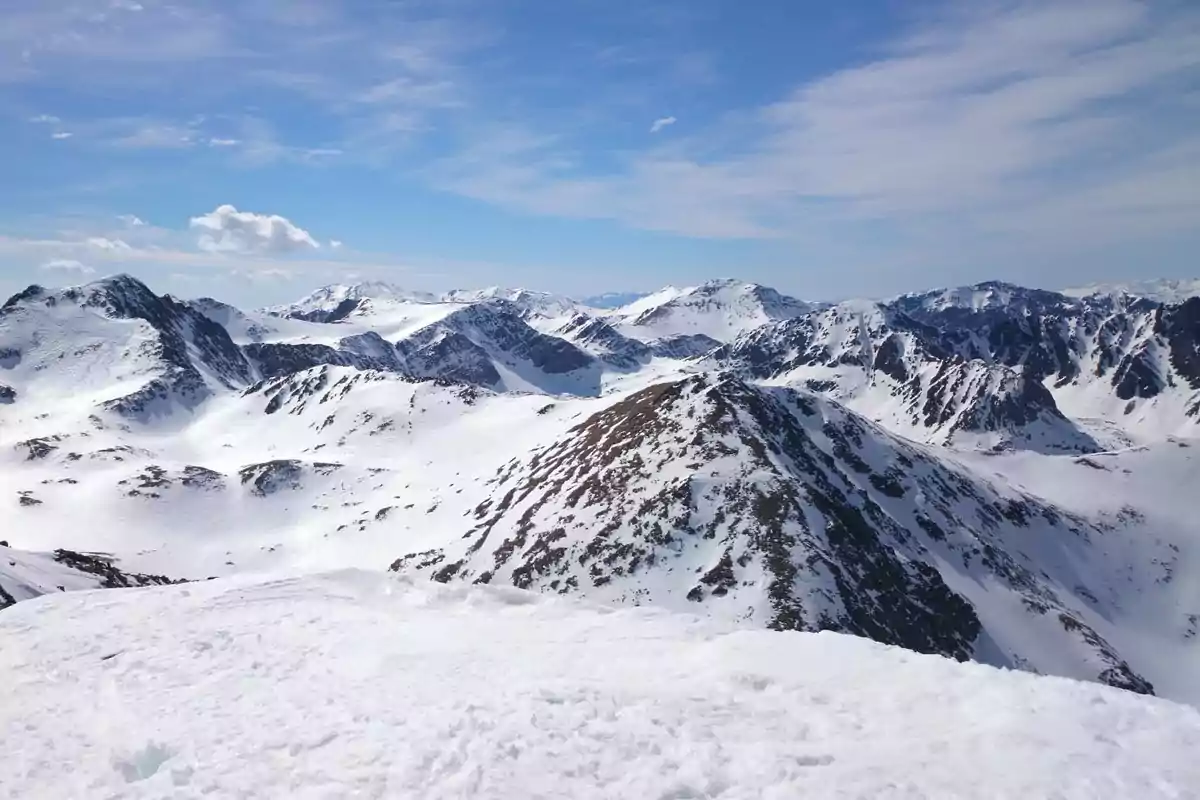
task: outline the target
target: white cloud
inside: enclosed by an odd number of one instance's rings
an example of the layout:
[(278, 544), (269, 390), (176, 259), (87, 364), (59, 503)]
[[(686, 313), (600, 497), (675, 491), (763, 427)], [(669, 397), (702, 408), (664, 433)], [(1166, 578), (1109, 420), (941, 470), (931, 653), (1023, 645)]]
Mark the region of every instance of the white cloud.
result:
[(135, 215), (129, 214), (117, 216), (118, 220), (128, 227), (133, 228), (144, 227), (148, 224)]
[(657, 133), (669, 126), (674, 125), (677, 121), (674, 115), (655, 119), (650, 128), (650, 133)]
[(240, 140), (235, 138), (219, 138), (215, 137), (208, 140), (208, 145), (211, 147), (234, 147), (240, 145)]
[(115, 252), (127, 251), (132, 249), (130, 245), (121, 239), (111, 238), (103, 236), (88, 237), (85, 242), (89, 247), (104, 251)]
[(58, 131), (51, 134), (51, 138), (55, 140), (64, 140), (72, 137), (74, 135), (70, 132), (62, 131)]
[(292, 270), (278, 267), (267, 267), (254, 269), (244, 269), (232, 268), (229, 275), (257, 283), (272, 283), (289, 281), (297, 276)]
[(41, 264), (38, 269), (49, 272), (72, 273), (80, 275), (89, 275), (95, 273), (94, 269), (77, 260), (71, 259), (52, 259)]
[(199, 232), (197, 246), (202, 250), (212, 253), (249, 253), (280, 254), (319, 248), (319, 244), (308, 232), (281, 216), (238, 211), (233, 205), (224, 204), (207, 214), (192, 218), (188, 226)]
[(57, 124), (61, 123), (61, 119), (56, 116), (45, 114), (39, 114), (29, 119), (29, 122), (35, 124)]
[(329, 241), (329, 246), (333, 249), (339, 249), (343, 247), (343, 242), (339, 240), (334, 239)]
[[(486, 142), (498, 132), (481, 130), (478, 142), (428, 171), (438, 187), (537, 214), (618, 220), (631, 226), (705, 237), (795, 237), (824, 223), (884, 223), (930, 241), (976, 237), (1031, 231), (1069, 246), (1106, 239), (1200, 229), (1200, 194), (1186, 187), (1200, 185), (1200, 161), (1191, 156), (1200, 145), (1200, 126), (1183, 88), (1200, 77), (1200, 12), (1189, 4), (1149, 4), (1131, 0), (1018, 0), (1001, 3), (950, 5), (883, 50), (881, 57), (808, 80), (769, 105), (740, 111), (692, 139), (631, 154), (606, 173), (582, 168), (569, 141), (540, 141), (535, 131), (525, 137), (536, 144), (505, 151)], [(1102, 199), (1105, 218), (1102, 227), (1086, 212)]]

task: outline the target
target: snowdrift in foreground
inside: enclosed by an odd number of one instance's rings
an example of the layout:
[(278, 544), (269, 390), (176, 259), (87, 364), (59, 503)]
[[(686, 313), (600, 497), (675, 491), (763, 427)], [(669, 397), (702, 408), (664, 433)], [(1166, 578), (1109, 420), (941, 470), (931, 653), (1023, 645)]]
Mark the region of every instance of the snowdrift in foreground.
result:
[(1186, 797), (1200, 782), (1200, 711), (1092, 684), (1022, 674), (916, 654), (847, 636), (751, 631), (645, 608), (612, 610), (505, 588), (427, 584), (365, 572), (350, 571), (296, 579), (241, 578), (145, 589), (49, 595), (0, 612), (0, 685), (8, 690), (0, 709), (0, 783), (5, 797), (377, 797), (452, 798), (1137, 797)]

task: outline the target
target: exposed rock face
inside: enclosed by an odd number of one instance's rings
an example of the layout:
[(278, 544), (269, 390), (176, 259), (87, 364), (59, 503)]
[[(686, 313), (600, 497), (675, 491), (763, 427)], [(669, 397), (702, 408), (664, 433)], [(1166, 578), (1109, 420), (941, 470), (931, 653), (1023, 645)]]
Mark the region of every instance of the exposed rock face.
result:
[(567, 340), (541, 333), (526, 323), (519, 308), (504, 300), (493, 300), (466, 306), (398, 341), (396, 347), (409, 375), (425, 378), (443, 378), (491, 388), (504, 388), (501, 368), (517, 373), (535, 386), (596, 367), (596, 359)]
[(652, 351), (650, 346), (640, 341), (623, 335), (608, 321), (602, 318), (581, 313), (574, 316), (562, 327), (556, 333), (586, 349), (608, 363), (620, 369), (635, 369), (651, 357)]
[[(947, 292), (905, 296), (893, 302), (893, 307), (936, 328), (943, 342), (965, 357), (989, 359), (1010, 366), (1021, 365), (1032, 378), (1059, 386), (1105, 378), (1120, 399), (1149, 398), (1180, 382), (1192, 389), (1200, 389), (1200, 361), (1194, 348), (1200, 332), (1200, 297), (1173, 304), (1127, 295), (1098, 295), (1080, 298), (993, 282), (958, 290), (960, 297), (949, 297)], [(971, 303), (961, 295), (972, 293)]]
[[(155, 336), (139, 345), (139, 352), (129, 355), (154, 365), (153, 373), (140, 389), (102, 403), (105, 409), (132, 419), (141, 419), (154, 414), (163, 401), (176, 402), (191, 408), (210, 396), (215, 388), (231, 388), (243, 386), (251, 380), (251, 366), (223, 327), (192, 307), (169, 296), (156, 296), (141, 282), (127, 275), (119, 275), (81, 287), (52, 292), (35, 285), (9, 299), (0, 310), (0, 324), (17, 324), (22, 316), (38, 315), (47, 310), (72, 306), (116, 320), (141, 320), (150, 326)], [(18, 362), (23, 354), (17, 349), (6, 357)]]
[(115, 567), (111, 558), (98, 554), (86, 554), (64, 549), (59, 549), (54, 552), (54, 560), (77, 571), (94, 575), (101, 579), (100, 588), (127, 588), (154, 585), (164, 585), (187, 582), (181, 579), (173, 579), (160, 575), (153, 575), (131, 572), (124, 572)]
[(283, 490), (293, 490), (301, 488), (301, 480), (304, 471), (302, 462), (292, 459), (283, 459), (245, 466), (238, 471), (243, 485), (249, 485), (253, 494), (260, 497), (265, 497)]
[(117, 567), (113, 558), (104, 554), (84, 553), (63, 549), (59, 549), (50, 554), (28, 552), (10, 549), (6, 541), (0, 541), (0, 610), (26, 599), (52, 592), (105, 588), (124, 588), (185, 582), (160, 575), (145, 574), (122, 570)]
[(291, 318), (306, 321), (322, 323), (335, 323), (343, 320), (359, 308), (362, 301), (356, 298), (347, 298), (340, 301), (332, 309), (315, 309), (308, 311), (293, 311), (285, 315)]
[(309, 472), (327, 476), (341, 468), (342, 464), (326, 462), (305, 462), (294, 459), (279, 459), (261, 463), (248, 465), (238, 470), (242, 485), (248, 485), (252, 494), (258, 497), (266, 497), (287, 490), (297, 490), (303, 488), (303, 479)]
[(1131, 402), (1151, 400), (1170, 390), (1187, 394), (1178, 406), (1200, 409), (1200, 355), (1200, 298), (1171, 306), (1141, 298), (1102, 295), (1080, 298), (993, 282), (959, 289), (904, 296), (887, 303), (849, 303), (818, 309), (799, 317), (763, 326), (712, 353), (711, 362), (759, 379), (793, 378), (798, 385), (810, 385), (849, 402), (869, 394), (900, 397), (911, 427), (927, 430), (927, 440), (943, 442), (962, 432), (1007, 432), (1016, 446), (1032, 446), (1024, 429), (1036, 421), (1041, 429), (1037, 437), (1050, 449), (1086, 451), (1098, 445), (1063, 416), (1054, 393), (1061, 390), (1083, 391), (1102, 407), (1104, 397)]
[(337, 349), (328, 345), (317, 344), (256, 343), (246, 345), (245, 352), (258, 374), (267, 379), (289, 375), (321, 365), (347, 366), (359, 369), (376, 369), (389, 370), (398, 369), (394, 354), (391, 360), (378, 358), (351, 350)]
[(1086, 523), (1026, 495), (1005, 495), (945, 466), (829, 402), (792, 390), (762, 390), (730, 376), (698, 376), (646, 389), (584, 421), (561, 440), (503, 468), (460, 545), (406, 555), (392, 564), (395, 570), (425, 572), (438, 581), (462, 580), (585, 595), (612, 601), (683, 606), (696, 602), (776, 628), (845, 631), (916, 650), (970, 658), (984, 628), (969, 597), (949, 586), (999, 582), (1038, 614), (1066, 615), (1060, 635), (1075, 640), (1101, 680), (1143, 692), (1151, 689), (1086, 622), (1088, 611), (1026, 555), (1010, 549), (1008, 537), (1021, 529), (1044, 530), (1046, 536), (1085, 539), (1094, 533)]

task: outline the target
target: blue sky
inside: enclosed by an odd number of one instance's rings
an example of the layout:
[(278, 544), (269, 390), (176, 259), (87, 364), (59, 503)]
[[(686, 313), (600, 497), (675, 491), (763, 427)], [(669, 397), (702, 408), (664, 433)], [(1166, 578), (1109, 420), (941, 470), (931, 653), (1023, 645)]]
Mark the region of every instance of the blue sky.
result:
[(981, 0), (977, 2), (646, 0), (6, 0), (0, 35), (0, 292), (33, 283), (74, 283), (117, 271), (131, 271), (159, 290), (252, 304), (286, 300), (323, 283), (382, 278), (422, 290), (512, 284), (578, 295), (738, 276), (812, 299), (873, 295), (995, 278), (1051, 287), (1134, 278), (1195, 276), (1200, 245), (1200, 7), (1187, 0)]

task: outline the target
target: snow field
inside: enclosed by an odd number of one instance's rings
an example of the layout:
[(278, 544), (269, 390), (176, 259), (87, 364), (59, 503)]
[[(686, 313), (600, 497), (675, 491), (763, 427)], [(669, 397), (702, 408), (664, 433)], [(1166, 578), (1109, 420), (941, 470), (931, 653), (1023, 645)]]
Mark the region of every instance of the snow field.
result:
[(510, 589), (424, 584), (375, 573), (347, 571), (306, 577), (242, 577), (181, 586), (52, 595), (24, 602), (0, 614), (0, 681), (6, 700), (0, 704), (0, 796), (8, 798), (153, 797), (666, 798), (1194, 797), (1200, 784), (1200, 711), (1095, 685), (962, 664), (838, 635), (753, 631), (662, 611), (594, 607)]

